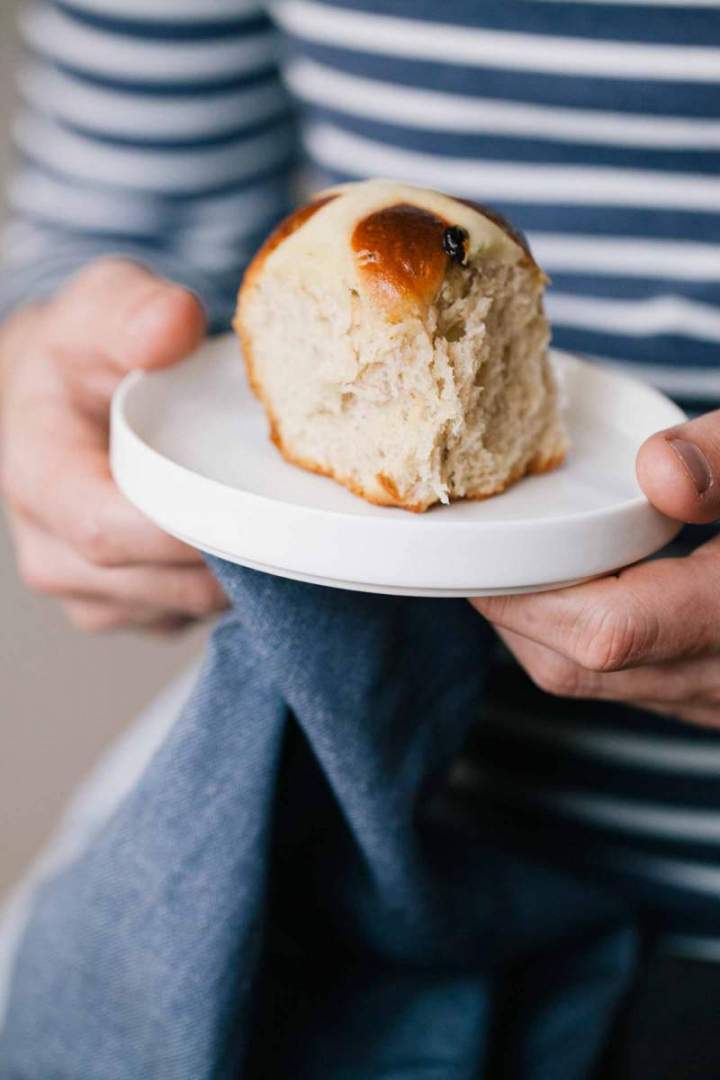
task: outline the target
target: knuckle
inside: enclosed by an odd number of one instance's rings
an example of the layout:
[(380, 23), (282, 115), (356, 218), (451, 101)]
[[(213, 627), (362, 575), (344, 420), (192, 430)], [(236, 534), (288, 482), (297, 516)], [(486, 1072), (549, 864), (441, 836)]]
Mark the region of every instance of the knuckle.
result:
[(577, 626), (574, 655), (581, 666), (591, 672), (604, 673), (621, 670), (630, 665), (650, 647), (658, 635), (657, 619), (632, 597), (621, 602), (594, 608)]
[(21, 551), (18, 555), (18, 574), (23, 584), (30, 592), (49, 595), (57, 593), (58, 586), (53, 577), (51, 572), (32, 557), (27, 555)]
[(72, 541), (77, 551), (87, 562), (99, 567), (111, 567), (118, 564), (118, 555), (110, 531), (109, 525), (105, 521), (103, 515), (97, 511), (87, 511), (76, 522)]
[(194, 576), (192, 581), (186, 583), (181, 594), (181, 610), (200, 616), (207, 614), (216, 609), (218, 600), (216, 587), (212, 578), (205, 574), (199, 574)]
[(127, 625), (127, 621), (120, 611), (111, 607), (107, 608), (75, 603), (65, 605), (65, 612), (68, 619), (75, 628), (86, 633), (100, 633), (119, 629)]
[(547, 661), (530, 672), (530, 676), (538, 687), (544, 692), (556, 697), (571, 698), (582, 697), (585, 689), (582, 670), (570, 661)]
[(64, 591), (62, 581), (53, 562), (52, 555), (43, 545), (28, 539), (22, 532), (18, 532), (16, 539), (16, 560), (18, 576), (26, 589), (33, 593), (58, 596)]

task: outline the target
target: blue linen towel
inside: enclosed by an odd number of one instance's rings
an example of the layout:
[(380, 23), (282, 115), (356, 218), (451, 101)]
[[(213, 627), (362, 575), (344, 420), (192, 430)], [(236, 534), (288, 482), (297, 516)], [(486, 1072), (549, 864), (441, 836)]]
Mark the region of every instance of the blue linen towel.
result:
[(310, 1080), (456, 1080), (515, 1077), (525, 1080), (579, 1080), (590, 1075), (634, 963), (634, 934), (621, 909), (597, 887), (503, 848), (475, 805), (469, 810), (448, 779), (465, 739), (482, 717), (483, 684), (491, 647), (491, 631), (465, 602), (371, 596), (298, 583), (210, 560), (233, 605), (213, 636), (196, 691), (137, 784), (82, 855), (39, 888), (16, 962), (0, 1049), (0, 1077), (9, 1080), (219, 1080), (232, 1077)]

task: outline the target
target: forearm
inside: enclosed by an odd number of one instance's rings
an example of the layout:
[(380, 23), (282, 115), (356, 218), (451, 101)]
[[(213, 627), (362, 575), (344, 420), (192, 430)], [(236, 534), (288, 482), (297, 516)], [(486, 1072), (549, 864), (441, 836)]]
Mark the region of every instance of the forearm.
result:
[(257, 16), (206, 18), (201, 11), (189, 17), (187, 5), (164, 4), (164, 18), (130, 23), (115, 18), (106, 2), (91, 17), (41, 4), (29, 10), (22, 27), (30, 55), (20, 79), (21, 104), (14, 130), (21, 161), (7, 191), (11, 217), (4, 236), (0, 313), (50, 294), (84, 264), (103, 254), (121, 254), (189, 287), (201, 297), (214, 327), (226, 324), (239, 276), (261, 237), (287, 206), (294, 131), (274, 66), (275, 41), (268, 22)]

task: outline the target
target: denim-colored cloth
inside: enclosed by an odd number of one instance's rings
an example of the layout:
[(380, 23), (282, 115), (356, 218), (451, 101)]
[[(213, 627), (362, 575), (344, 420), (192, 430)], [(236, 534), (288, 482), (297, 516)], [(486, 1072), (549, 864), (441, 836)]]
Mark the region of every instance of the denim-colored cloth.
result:
[(589, 1077), (634, 962), (634, 934), (623, 913), (599, 888), (505, 850), (447, 781), (464, 741), (482, 718), (483, 686), (491, 642), (487, 627), (465, 602), (375, 597), (287, 581), (212, 560), (234, 606), (217, 628), (194, 696), (136, 785), (83, 854), (39, 888), (16, 962), (0, 1049), (1, 1080), (218, 1080), (226, 1078), (449, 1080), (510, 1077), (532, 1080), (574, 1080)]

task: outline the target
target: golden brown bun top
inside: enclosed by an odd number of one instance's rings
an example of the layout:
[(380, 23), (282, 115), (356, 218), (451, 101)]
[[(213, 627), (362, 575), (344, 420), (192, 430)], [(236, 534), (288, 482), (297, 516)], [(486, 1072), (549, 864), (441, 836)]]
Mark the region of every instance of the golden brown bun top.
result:
[(508, 262), (531, 264), (542, 278), (523, 237), (499, 215), (469, 201), (390, 181), (372, 180), (338, 186), (323, 193), (291, 215), (273, 232), (254, 258), (246, 274), (241, 295), (251, 288), (266, 268), (289, 277), (306, 274), (315, 285), (324, 283), (334, 292), (340, 283), (369, 300), (392, 323), (413, 315), (422, 316), (437, 295), (452, 261), (463, 264), (486, 256)]
[(392, 314), (402, 315), (402, 308), (413, 301), (421, 309), (427, 307), (438, 293), (447, 270), (448, 256), (443, 247), (443, 235), (448, 225), (447, 221), (436, 214), (419, 206), (406, 203), (397, 203), (362, 217), (357, 223), (352, 234), (351, 243), (359, 273), (376, 304)]

